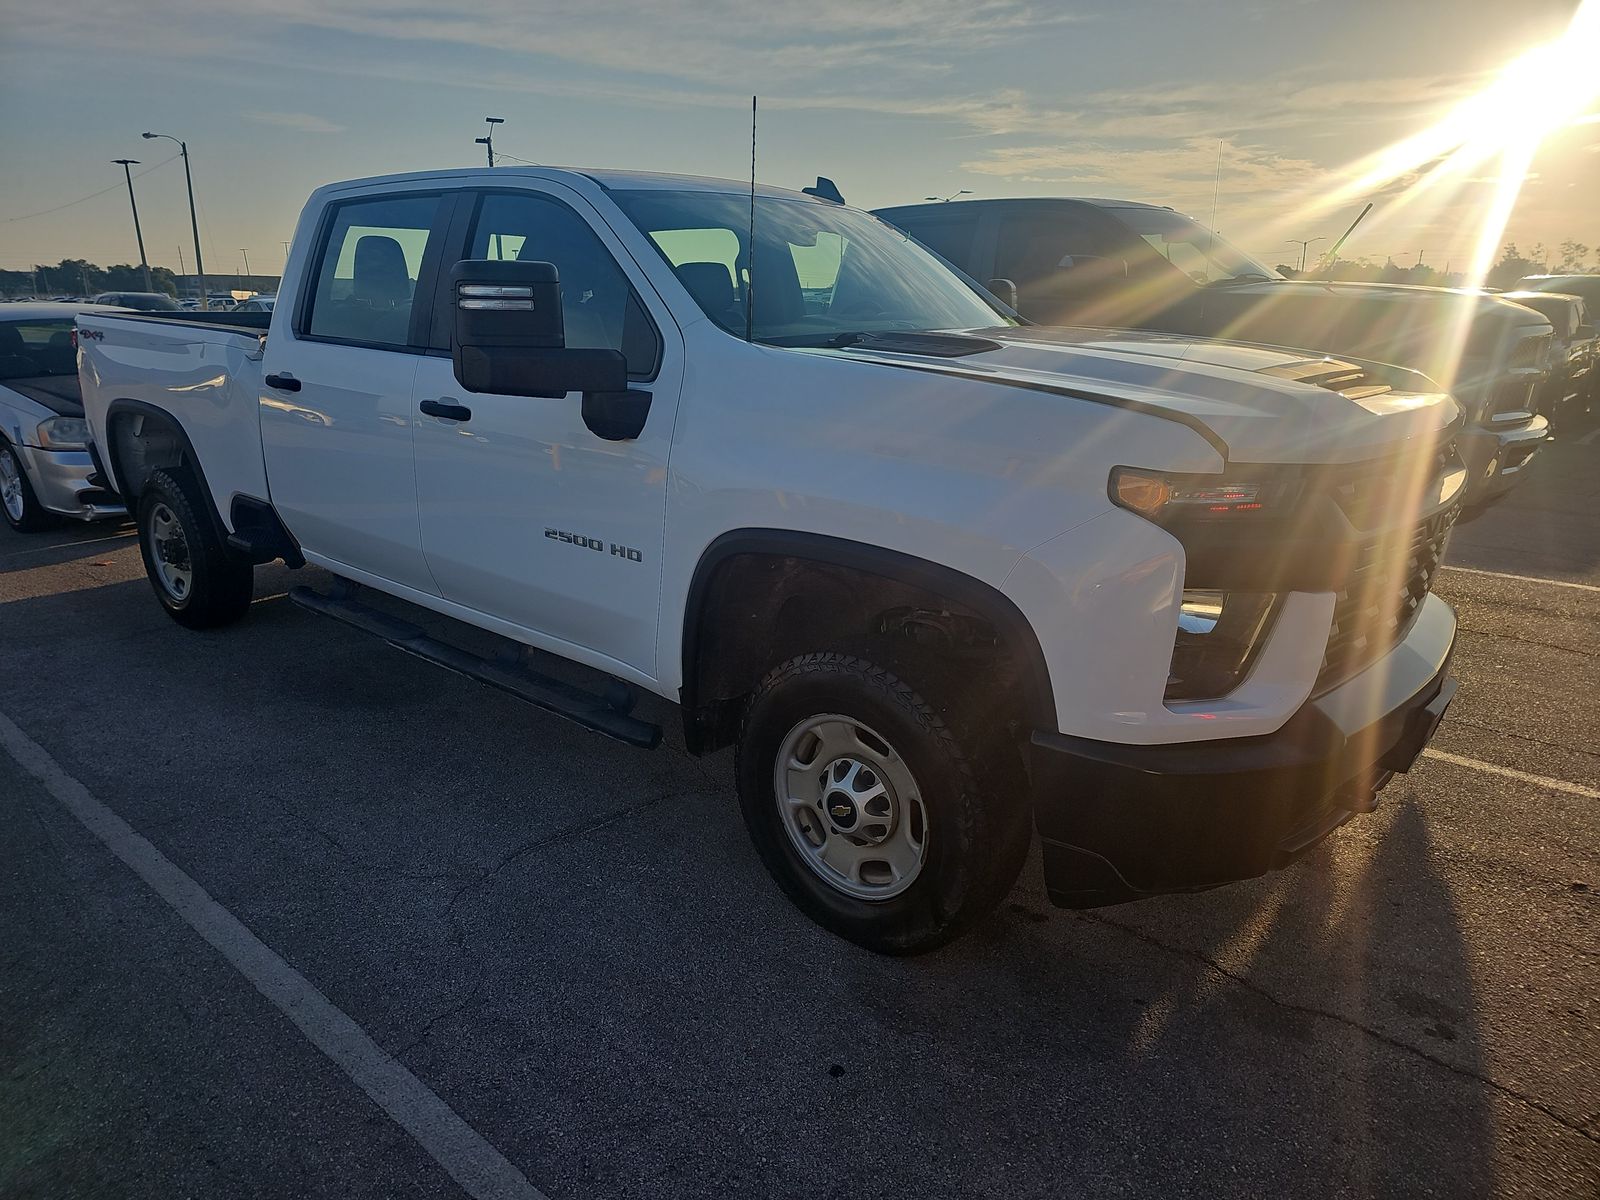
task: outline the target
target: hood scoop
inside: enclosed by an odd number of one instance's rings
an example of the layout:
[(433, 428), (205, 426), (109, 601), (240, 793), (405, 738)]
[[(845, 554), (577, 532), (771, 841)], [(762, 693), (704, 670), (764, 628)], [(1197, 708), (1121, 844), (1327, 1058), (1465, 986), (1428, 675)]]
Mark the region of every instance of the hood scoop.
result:
[(1261, 369), (1259, 373), (1329, 390), (1355, 402), (1387, 394), (1393, 390), (1392, 385), (1364, 367), (1346, 361), (1329, 358), (1317, 358), (1281, 364)]

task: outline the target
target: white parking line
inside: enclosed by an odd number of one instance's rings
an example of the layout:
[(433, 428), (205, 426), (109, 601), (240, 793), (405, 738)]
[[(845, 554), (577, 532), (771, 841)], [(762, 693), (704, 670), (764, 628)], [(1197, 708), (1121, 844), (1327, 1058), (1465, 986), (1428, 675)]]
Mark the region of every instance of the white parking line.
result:
[(1582, 583), (1506, 573), (1449, 565), (1444, 565), (1441, 570), (1488, 577), (1541, 584), (1585, 591), (1600, 592), (1600, 586)]
[(1565, 781), (1523, 772), (1434, 749), (1430, 747), (1423, 750), (1423, 756), (1487, 773), (1530, 783), (1550, 789), (1591, 799), (1600, 800), (1600, 791)]
[(1576, 445), (1587, 446), (1593, 444), (1600, 435), (1600, 426), (1597, 427), (1576, 440)]
[(40, 546), (32, 546), (0, 556), (0, 560), (72, 548), (83, 545), (91, 545), (111, 541), (122, 541), (132, 545), (138, 545), (134, 531), (128, 530), (123, 533), (99, 538), (85, 539)]
[(546, 1200), (527, 1178), (431, 1090), (375, 1042), (354, 1020), (344, 1013), (163, 854), (102, 803), (4, 715), (0, 713), (0, 745), (59, 802), (156, 893), (418, 1143), (470, 1196), (490, 1200)]

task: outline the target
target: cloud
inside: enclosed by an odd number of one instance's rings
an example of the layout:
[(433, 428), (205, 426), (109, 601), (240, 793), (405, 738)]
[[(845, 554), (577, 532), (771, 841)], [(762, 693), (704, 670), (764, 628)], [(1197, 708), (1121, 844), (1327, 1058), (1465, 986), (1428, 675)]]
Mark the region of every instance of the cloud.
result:
[(313, 114), (295, 112), (249, 111), (242, 114), (246, 120), (311, 134), (335, 134), (344, 132), (347, 127)]
[(746, 0), (591, 0), (581, 6), (515, 0), (477, 0), (472, 6), (397, 4), (392, 0), (281, 0), (265, 10), (254, 0), (148, 0), (139, 6), (113, 6), (86, 23), (79, 14), (46, 12), (23, 33), (31, 42), (82, 44), (87, 39), (104, 46), (164, 56), (216, 49), (220, 38), (232, 37), (234, 48), (282, 36), (296, 27), (433, 49), (443, 44), (566, 62), (588, 71), (693, 81), (740, 79), (739, 90), (780, 81), (814, 84), (830, 71), (867, 70), (887, 79), (948, 72), (951, 57), (1032, 37), (1047, 29), (1084, 18), (1052, 0), (826, 0), (754, 6)]
[(1210, 200), (1215, 188), (1222, 197), (1260, 197), (1314, 185), (1329, 174), (1320, 165), (1259, 146), (1200, 138), (1190, 138), (1171, 143), (1134, 148), (1091, 142), (1037, 146), (1002, 147), (962, 164), (963, 170), (1025, 182), (1067, 184), (1080, 193), (1109, 188), (1119, 197), (1134, 199), (1144, 198), (1181, 205)]

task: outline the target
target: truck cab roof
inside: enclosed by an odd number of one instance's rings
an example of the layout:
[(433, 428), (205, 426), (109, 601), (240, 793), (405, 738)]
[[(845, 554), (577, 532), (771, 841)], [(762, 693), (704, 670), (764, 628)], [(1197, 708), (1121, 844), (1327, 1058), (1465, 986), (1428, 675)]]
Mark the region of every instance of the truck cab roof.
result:
[[(751, 181), (693, 175), (609, 169), (542, 165), (538, 166), (497, 166), (491, 171), (494, 178), (597, 185), (608, 191), (694, 191), (730, 194), (749, 194)], [(367, 189), (388, 184), (419, 182), (460, 182), (484, 177), (491, 169), (486, 167), (457, 168), (369, 177), (342, 181), (317, 190), (323, 194)], [(755, 189), (757, 196), (788, 199), (809, 203), (830, 203), (795, 190), (758, 183)]]

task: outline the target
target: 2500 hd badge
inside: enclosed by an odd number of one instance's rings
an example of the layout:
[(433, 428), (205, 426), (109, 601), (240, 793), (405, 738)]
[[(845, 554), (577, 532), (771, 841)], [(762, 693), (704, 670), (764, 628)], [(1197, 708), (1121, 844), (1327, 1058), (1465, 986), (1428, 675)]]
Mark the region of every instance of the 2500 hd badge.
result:
[[(544, 537), (563, 543), (604, 553), (608, 545), (603, 539), (595, 538), (547, 527), (544, 531)], [(642, 553), (637, 549), (610, 542), (609, 546), (611, 555), (633, 562), (642, 562)]]

